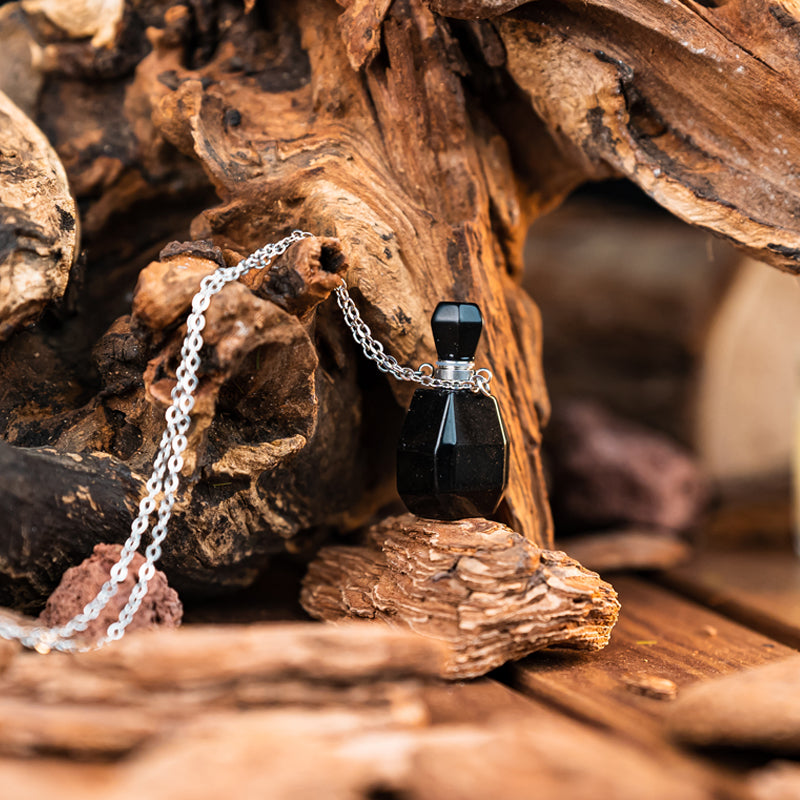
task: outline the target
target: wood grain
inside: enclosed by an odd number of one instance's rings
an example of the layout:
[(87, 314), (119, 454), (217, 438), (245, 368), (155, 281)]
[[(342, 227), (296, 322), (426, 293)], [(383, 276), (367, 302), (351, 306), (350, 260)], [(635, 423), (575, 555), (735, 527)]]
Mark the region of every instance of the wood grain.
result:
[(723, 614), (767, 635), (792, 648), (800, 648), (800, 562), (794, 552), (787, 547), (777, 548), (768, 546), (733, 550), (719, 549), (702, 550), (691, 562), (666, 572), (662, 579), (666, 584)]
[(698, 681), (784, 658), (793, 652), (789, 648), (669, 592), (638, 579), (625, 577), (614, 579), (622, 601), (622, 611), (610, 645), (606, 650), (589, 658), (578, 654), (539, 654), (513, 666), (514, 685), (521, 690), (593, 723), (635, 739), (645, 738), (656, 743), (663, 740), (663, 718), (669, 711), (669, 703), (630, 690), (628, 676), (650, 676), (670, 680), (676, 684), (678, 698), (682, 688)]

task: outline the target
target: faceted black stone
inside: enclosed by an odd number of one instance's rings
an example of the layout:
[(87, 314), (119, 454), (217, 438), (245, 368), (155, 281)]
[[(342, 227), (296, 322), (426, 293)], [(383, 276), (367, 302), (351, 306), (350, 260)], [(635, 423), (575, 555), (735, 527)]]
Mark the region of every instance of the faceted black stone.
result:
[(464, 390), (420, 389), (415, 392), (402, 430), (397, 453), (397, 484), (399, 493), (409, 511), (421, 517), (450, 520), (479, 516), (489, 516), (497, 509), (507, 483), (508, 465), (508, 442), (496, 398)]
[(440, 302), (434, 312), (431, 323), (439, 360), (472, 361), (474, 356), (482, 330), (482, 317), (478, 306), (472, 303)]

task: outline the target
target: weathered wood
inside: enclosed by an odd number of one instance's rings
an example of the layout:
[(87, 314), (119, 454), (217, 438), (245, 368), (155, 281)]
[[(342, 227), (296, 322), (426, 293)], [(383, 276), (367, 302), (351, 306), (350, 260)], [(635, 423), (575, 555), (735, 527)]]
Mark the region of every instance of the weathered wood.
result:
[[(49, 444), (62, 453), (107, 452), (139, 477), (145, 476), (161, 427), (159, 406), (171, 388), (186, 292), (196, 276), (221, 260), (230, 264), (264, 242), (300, 226), (322, 237), (277, 264), (265, 281), (229, 286), (211, 304), (194, 433), (184, 475), (185, 492), (165, 547), (164, 568), (181, 592), (242, 586), (252, 581), (274, 552), (298, 548), (321, 526), (357, 527), (391, 497), (393, 437), (411, 387), (390, 385), (361, 360), (329, 296), (336, 272), (345, 274), (367, 322), (399, 362), (415, 365), (434, 356), (429, 314), (442, 297), (477, 300), (488, 320), (480, 362), (491, 366), (512, 444), (509, 490), (499, 515), (536, 543), (548, 545), (552, 532), (539, 455), (540, 429), (549, 411), (541, 375), (539, 313), (518, 285), (529, 208), (520, 191), (506, 142), (472, 92), (496, 98), (493, 86), (471, 87), (466, 78), (473, 40), (414, 0), (385, 4), (353, 3), (343, 10), (330, 0), (285, 1), (261, 11), (235, 3), (165, 7), (127, 3), (114, 27), (84, 4), (72, 17), (46, 3), (27, 4), (32, 32), (47, 54), (37, 116), (61, 157), (84, 212), (88, 291), (76, 293), (75, 315), (56, 325), (50, 343), (42, 329), (8, 343), (0, 379), (30, 393), (23, 365), (33, 349), (47, 354), (48, 390), (38, 409), (26, 411), (16, 392), (0, 401), (1, 435), (21, 446)], [(142, 273), (131, 318), (121, 303), (152, 255), (192, 219), (191, 238), (208, 242), (204, 253), (173, 247)], [(93, 345), (100, 380), (84, 366)], [(63, 358), (67, 325), (74, 344), (69, 360)], [(193, 280), (175, 280), (182, 266)], [(182, 208), (180, 219), (160, 211)], [(475, 74), (488, 69), (479, 55)], [(60, 556), (52, 571), (70, 565)], [(27, 557), (31, 570), (42, 554)], [(96, 542), (86, 535), (84, 554)]]
[(0, 342), (7, 339), (18, 328), (37, 319), (49, 304), (59, 301), (64, 295), (78, 248), (78, 221), (76, 208), (61, 161), (40, 129), (4, 93), (0, 91)]
[(77, 564), (91, 553), (93, 541), (122, 541), (127, 535), (142, 484), (123, 463), (105, 454), (67, 455), (43, 448), (15, 448), (0, 442), (0, 516), (3, 520), (3, 533), (0, 537), (0, 570), (4, 577), (0, 584), (0, 604), (13, 604), (25, 611), (38, 611), (61, 577), (64, 564)]
[(597, 651), (607, 645), (619, 608), (613, 588), (563, 553), (540, 550), (523, 537), (501, 524), (477, 518), (448, 523), (420, 519), (409, 514), (388, 519), (369, 529), (365, 546), (338, 546), (323, 548), (312, 563), (302, 585), (301, 603), (311, 615), (325, 620), (372, 619), (411, 629), (448, 645), (448, 658), (442, 672), (450, 678), (477, 677), (504, 663), (545, 647), (557, 646)]
[(699, 6), (653, 0), (600, 0), (552, 3), (486, 0), (437, 0), (430, 5), (443, 14), (465, 18), (491, 18), (506, 48), (506, 70), (523, 90), (579, 181), (615, 173), (627, 176), (676, 216), (727, 238), (762, 260), (794, 272), (800, 263), (800, 227), (796, 216), (798, 189), (794, 168), (800, 148), (798, 136), (797, 74), (794, 68), (796, 9), (782, 6), (778, 11), (765, 0)]
[(793, 653), (790, 649), (665, 590), (630, 577), (614, 579), (622, 601), (622, 611), (610, 644), (603, 652), (588, 657), (580, 654), (543, 652), (512, 666), (515, 686), (535, 697), (549, 701), (577, 716), (636, 740), (662, 747), (665, 715), (669, 713), (670, 703), (631, 691), (629, 684), (633, 675), (641, 679), (645, 676), (672, 681), (676, 685), (678, 699), (685, 688), (699, 681), (785, 658)]

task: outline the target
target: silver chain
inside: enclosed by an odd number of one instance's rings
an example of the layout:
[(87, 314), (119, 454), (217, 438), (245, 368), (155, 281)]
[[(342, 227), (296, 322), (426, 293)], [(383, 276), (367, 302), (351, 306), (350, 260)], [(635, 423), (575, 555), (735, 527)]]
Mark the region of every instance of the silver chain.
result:
[(374, 361), (380, 371), (390, 374), (398, 380), (414, 382), (426, 387), (454, 390), (468, 390), (489, 395), (492, 373), (486, 369), (473, 370), (468, 379), (447, 379), (434, 376), (433, 364), (423, 364), (416, 370), (401, 366), (394, 357), (386, 353), (382, 343), (375, 339), (368, 325), (364, 322), (358, 309), (351, 297), (344, 281), (335, 288), (338, 304), (354, 339), (361, 348), (367, 359)]
[[(206, 323), (205, 313), (212, 297), (228, 284), (254, 269), (263, 270), (294, 243), (314, 235), (305, 231), (295, 230), (289, 236), (260, 248), (232, 267), (221, 267), (201, 281), (200, 288), (193, 298), (179, 364), (176, 373), (177, 382), (171, 393), (172, 401), (165, 414), (166, 426), (155, 457), (152, 474), (146, 484), (146, 494), (139, 503), (139, 509), (117, 563), (111, 569), (109, 578), (83, 610), (64, 625), (51, 627), (25, 625), (8, 618), (0, 618), (0, 638), (15, 640), (44, 654), (53, 650), (64, 652), (86, 652), (122, 638), (146, 596), (149, 584), (155, 574), (155, 564), (160, 559), (177, 492), (195, 399), (194, 394), (199, 382), (197, 375), (203, 343), (202, 332)], [(337, 300), (355, 340), (362, 348), (366, 357), (376, 363), (379, 369), (399, 379), (431, 387), (488, 393), (492, 374), (487, 370), (476, 370), (470, 380), (449, 380), (433, 377), (433, 365), (423, 364), (418, 371), (400, 366), (395, 358), (385, 353), (382, 344), (375, 340), (343, 283), (335, 289)], [(138, 570), (138, 579), (116, 621), (110, 624), (104, 636), (94, 642), (87, 642), (79, 637), (106, 607), (128, 576), (129, 567), (151, 522), (151, 518), (157, 508), (157, 520), (151, 531), (151, 541), (145, 550), (145, 561)]]

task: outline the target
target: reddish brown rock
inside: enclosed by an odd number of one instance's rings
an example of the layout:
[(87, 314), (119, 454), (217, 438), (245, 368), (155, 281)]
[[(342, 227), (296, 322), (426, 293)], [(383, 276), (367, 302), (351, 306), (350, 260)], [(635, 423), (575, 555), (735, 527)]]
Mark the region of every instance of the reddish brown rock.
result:
[[(79, 565), (66, 571), (59, 585), (49, 598), (39, 620), (43, 625), (54, 626), (64, 624), (81, 611), (88, 602), (92, 600), (109, 576), (111, 569), (119, 558), (122, 546), (111, 544), (97, 544), (93, 550), (93, 554)], [(138, 612), (128, 627), (128, 631), (158, 627), (178, 627), (181, 623), (183, 608), (177, 594), (169, 585), (163, 572), (157, 570), (149, 585), (149, 590)], [(129, 568), (128, 576), (99, 617), (88, 626), (85, 634), (88, 639), (96, 639), (103, 635), (110, 624), (116, 620), (136, 582), (138, 570), (144, 562), (143, 556), (136, 552)]]
[(707, 499), (707, 485), (695, 461), (690, 454), (664, 435), (616, 416), (596, 404), (583, 401), (573, 401), (560, 409), (548, 433), (548, 449), (552, 460), (554, 514), (561, 528), (591, 529), (613, 526), (638, 525), (682, 531), (695, 523)]

